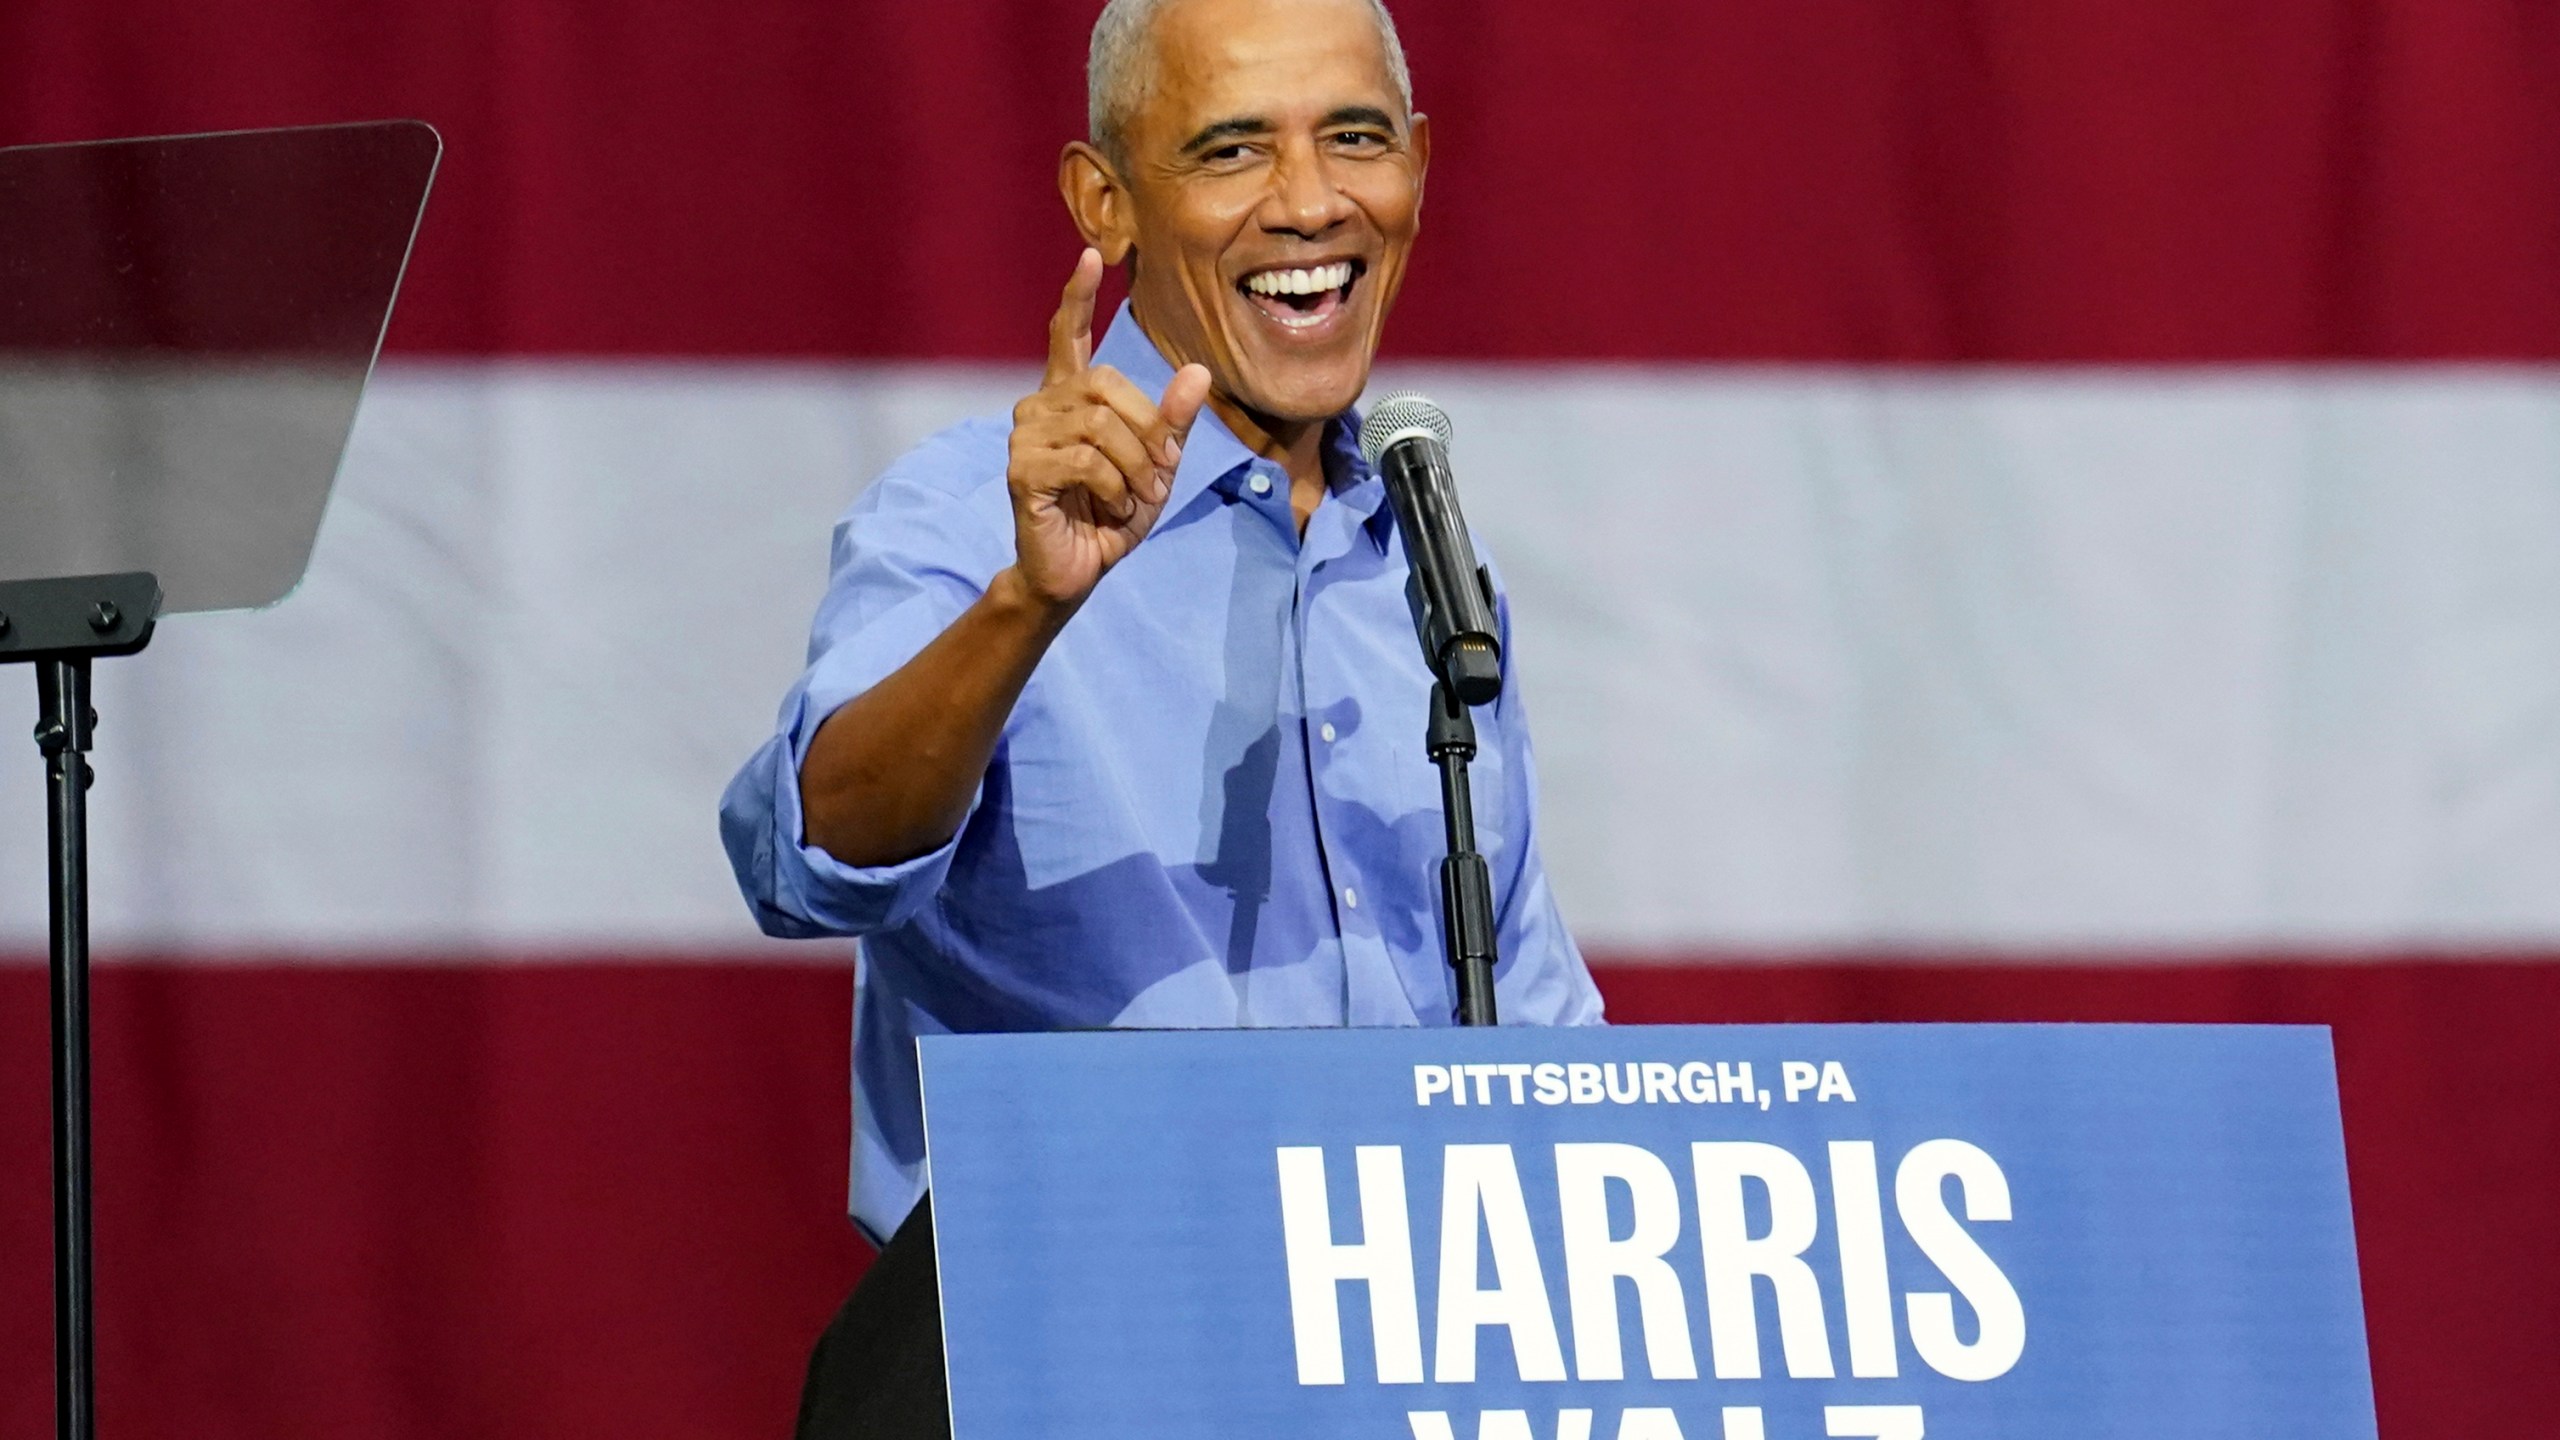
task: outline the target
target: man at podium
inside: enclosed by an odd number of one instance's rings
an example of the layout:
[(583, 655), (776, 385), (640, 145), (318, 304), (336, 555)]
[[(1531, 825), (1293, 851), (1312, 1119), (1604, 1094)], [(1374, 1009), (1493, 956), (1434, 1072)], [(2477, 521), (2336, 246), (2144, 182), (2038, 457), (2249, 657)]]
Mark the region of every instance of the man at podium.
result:
[[(1007, 417), (967, 421), (924, 441), (865, 490), (835, 530), (830, 584), (776, 732), (735, 777), (722, 803), (723, 838), (758, 923), (776, 936), (861, 936), (851, 1213), (869, 1236), (893, 1242), (814, 1359), (802, 1434), (840, 1435), (941, 1420), (930, 1245), (909, 1239), (930, 1225), (914, 1044), (919, 1033), (1102, 1027), (1401, 1026), (1449, 1024), (1455, 997), (1440, 938), (1437, 872), (1443, 841), (1436, 774), (1423, 748), (1431, 686), (1404, 595), (1408, 566), (1382, 486), (1357, 451), (1354, 413), (1417, 233), (1430, 141), (1391, 21), (1378, 0), (1111, 0), (1092, 31), (1088, 138), (1064, 148), (1059, 189), (1085, 242), (1050, 324), (1044, 377)], [(1477, 812), (1495, 889), (1500, 1015), (1512, 1023), (1596, 1024), (1602, 1004), (1553, 901), (1537, 851), (1532, 750), (1516, 686), (1478, 713)], [(1131, 298), (1096, 339), (1095, 303), (1105, 265), (1127, 266)]]

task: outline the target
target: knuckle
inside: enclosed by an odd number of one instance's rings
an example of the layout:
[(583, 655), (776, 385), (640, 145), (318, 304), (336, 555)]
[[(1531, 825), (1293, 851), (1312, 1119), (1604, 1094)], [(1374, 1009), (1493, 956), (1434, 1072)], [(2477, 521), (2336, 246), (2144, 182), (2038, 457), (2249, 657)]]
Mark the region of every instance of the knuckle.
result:
[(1060, 466), (1055, 451), (1034, 450), (1017, 457), (1007, 472), (1008, 483), (1017, 493), (1029, 495), (1053, 491), (1072, 478), (1072, 466)]

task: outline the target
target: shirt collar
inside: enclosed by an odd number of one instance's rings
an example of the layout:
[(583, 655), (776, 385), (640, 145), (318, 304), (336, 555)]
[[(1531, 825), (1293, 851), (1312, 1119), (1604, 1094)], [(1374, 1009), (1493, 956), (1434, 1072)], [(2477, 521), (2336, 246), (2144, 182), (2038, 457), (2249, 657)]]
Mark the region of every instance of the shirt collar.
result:
[(1357, 442), (1364, 418), (1356, 406), (1337, 419), (1326, 439), (1333, 461), (1330, 472), (1346, 478), (1336, 497), (1361, 517), (1359, 524), (1381, 555), (1386, 552), (1393, 523), (1393, 509), (1387, 502), (1383, 481), (1373, 472)]
[[(1233, 434), (1214, 409), (1204, 406), (1187, 439), (1162, 516), (1170, 522), (1216, 483), (1236, 476), (1260, 458)], [(1327, 430), (1328, 474), (1338, 478), (1334, 497), (1361, 516), (1360, 525), (1382, 553), (1386, 550), (1393, 512), (1385, 502), (1384, 486), (1372, 473), (1356, 444), (1361, 417), (1356, 407), (1336, 419)], [(1098, 343), (1093, 359), (1118, 371), (1149, 396), (1161, 398), (1175, 371), (1135, 319), (1131, 305), (1124, 301)]]

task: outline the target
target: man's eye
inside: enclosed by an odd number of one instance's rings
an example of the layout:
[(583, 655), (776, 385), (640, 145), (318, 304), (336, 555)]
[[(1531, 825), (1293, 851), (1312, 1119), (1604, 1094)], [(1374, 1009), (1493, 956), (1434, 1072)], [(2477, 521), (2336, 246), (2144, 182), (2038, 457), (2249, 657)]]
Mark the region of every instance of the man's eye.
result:
[(1384, 138), (1369, 132), (1343, 132), (1334, 137), (1335, 144), (1349, 148), (1378, 148), (1384, 144)]

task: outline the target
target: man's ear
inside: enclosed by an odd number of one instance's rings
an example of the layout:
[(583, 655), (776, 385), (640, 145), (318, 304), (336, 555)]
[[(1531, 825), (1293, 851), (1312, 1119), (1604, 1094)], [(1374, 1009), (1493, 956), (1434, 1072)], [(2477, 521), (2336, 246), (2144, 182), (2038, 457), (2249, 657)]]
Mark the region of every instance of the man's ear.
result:
[(1418, 215), (1424, 191), (1424, 184), (1431, 156), (1431, 127), (1428, 115), (1416, 112), (1409, 119), (1409, 150), (1412, 158), (1417, 210)]
[(1086, 141), (1068, 143), (1060, 157), (1058, 179), (1061, 195), (1083, 239), (1099, 252), (1106, 265), (1118, 265), (1127, 257), (1135, 242), (1128, 191), (1114, 166), (1104, 154)]

